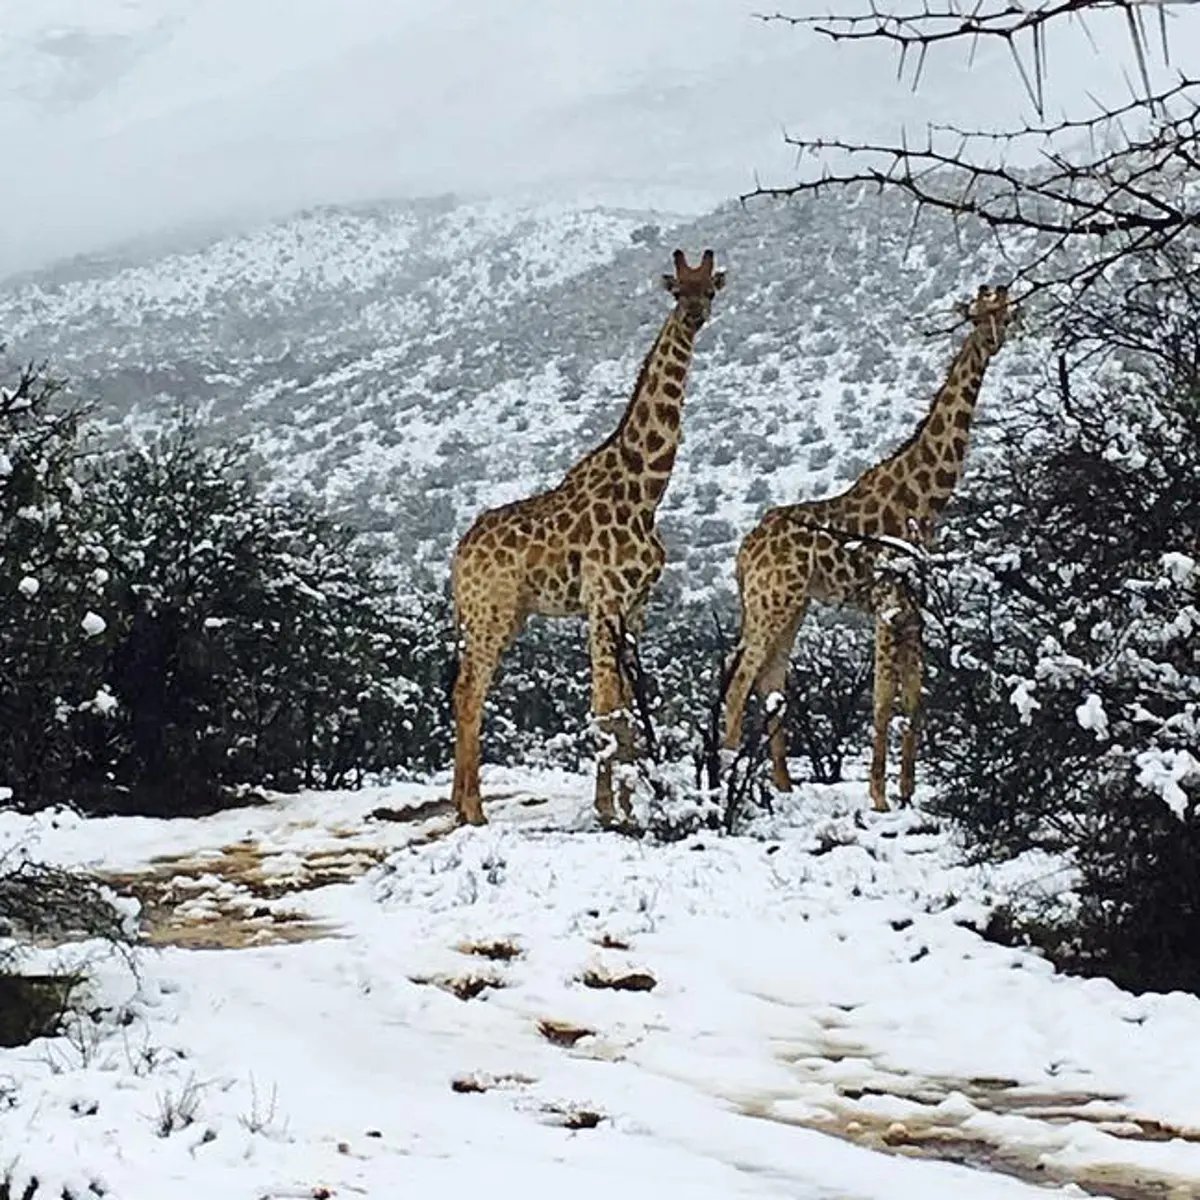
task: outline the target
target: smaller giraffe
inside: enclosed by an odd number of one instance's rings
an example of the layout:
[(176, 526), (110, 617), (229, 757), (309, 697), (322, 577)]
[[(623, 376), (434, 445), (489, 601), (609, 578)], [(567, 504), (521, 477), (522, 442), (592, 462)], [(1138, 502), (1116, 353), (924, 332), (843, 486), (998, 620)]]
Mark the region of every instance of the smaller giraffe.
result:
[[(784, 690), (790, 652), (810, 598), (859, 608), (875, 617), (874, 734), (870, 792), (874, 809), (886, 812), (887, 732), (897, 691), (904, 716), (899, 793), (903, 804), (913, 795), (922, 675), (922, 636), (919, 603), (901, 573), (886, 567), (896, 548), (887, 546), (887, 538), (926, 547), (932, 540), (933, 526), (961, 478), (973, 415), (986, 367), (1003, 345), (1014, 314), (1005, 287), (983, 287), (963, 311), (972, 326), (929, 410), (913, 435), (890, 457), (867, 470), (846, 492), (831, 498), (770, 509), (743, 541), (736, 563), (742, 614), (740, 635), (726, 697), (723, 747), (730, 751), (740, 743), (745, 706), (752, 686), (764, 697)], [(772, 780), (779, 790), (790, 790), (785, 729), (778, 726), (771, 733)]]
[[(575, 465), (555, 489), (483, 513), (458, 543), (452, 563), (452, 588), (462, 647), (453, 696), (456, 738), (453, 798), (460, 822), (484, 823), (479, 787), (480, 737), (483, 704), (501, 656), (531, 614), (587, 617), (592, 676), (592, 709), (602, 733), (610, 737), (619, 763), (633, 760), (633, 740), (625, 710), (629, 706), (628, 684), (619, 668), (616, 640), (623, 630), (637, 634), (643, 607), (665, 564), (665, 550), (654, 526), (656, 510), (669, 481), (680, 439), (685, 384), (696, 334), (708, 319), (715, 294), (724, 285), (725, 272), (715, 271), (713, 251), (705, 250), (698, 266), (690, 267), (681, 249), (674, 252), (675, 271), (661, 278), (675, 302), (642, 365), (631, 398), (616, 430), (605, 442)], [(613, 821), (612, 756), (602, 753), (597, 764), (595, 805), (602, 822)], [(630, 814), (629, 785), (623, 781), (618, 793), (627, 818)]]

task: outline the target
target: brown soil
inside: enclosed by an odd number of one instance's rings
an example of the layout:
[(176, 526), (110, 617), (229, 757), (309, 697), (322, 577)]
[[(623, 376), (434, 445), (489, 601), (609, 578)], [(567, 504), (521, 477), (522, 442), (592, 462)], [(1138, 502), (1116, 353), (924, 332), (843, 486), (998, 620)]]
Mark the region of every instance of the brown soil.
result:
[[(1200, 1181), (1119, 1161), (1069, 1169), (1044, 1161), (1044, 1148), (1023, 1144), (1009, 1133), (1001, 1140), (963, 1128), (959, 1116), (935, 1111), (935, 1106), (952, 1093), (963, 1094), (980, 1111), (1024, 1117), (1050, 1126), (1084, 1121), (1121, 1140), (1160, 1141), (1175, 1139), (1200, 1142), (1200, 1129), (1176, 1127), (1126, 1111), (1119, 1096), (1026, 1089), (1013, 1080), (979, 1078), (968, 1080), (892, 1076), (879, 1086), (839, 1088), (840, 1100), (816, 1115), (795, 1118), (778, 1114), (770, 1103), (746, 1105), (746, 1115), (811, 1128), (882, 1152), (954, 1162), (1046, 1185), (1074, 1184), (1090, 1195), (1118, 1200), (1200, 1200)], [(901, 1120), (872, 1113), (868, 1103), (873, 1096), (891, 1096), (909, 1102), (913, 1110)], [(801, 1060), (805, 1067), (819, 1067), (819, 1058)]]

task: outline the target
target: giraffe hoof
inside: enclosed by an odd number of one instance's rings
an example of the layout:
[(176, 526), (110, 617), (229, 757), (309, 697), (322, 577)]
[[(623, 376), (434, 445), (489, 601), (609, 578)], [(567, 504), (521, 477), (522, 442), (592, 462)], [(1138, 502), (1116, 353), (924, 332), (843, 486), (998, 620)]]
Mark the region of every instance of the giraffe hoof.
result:
[(458, 825), (482, 826), (487, 824), (487, 820), (480, 807), (475, 809), (460, 809), (458, 813)]

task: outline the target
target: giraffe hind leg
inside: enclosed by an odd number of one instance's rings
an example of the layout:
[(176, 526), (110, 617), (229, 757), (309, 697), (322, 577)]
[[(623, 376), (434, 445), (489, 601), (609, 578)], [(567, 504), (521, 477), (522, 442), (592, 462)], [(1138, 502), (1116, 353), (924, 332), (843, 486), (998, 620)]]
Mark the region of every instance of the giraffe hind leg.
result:
[[(786, 694), (787, 671), (796, 634), (805, 612), (802, 607), (788, 622), (773, 644), (767, 659), (756, 680), (756, 690), (764, 702), (773, 693)], [(793, 789), (787, 759), (788, 741), (786, 723), (782, 718), (770, 722), (770, 750), (773, 784), (777, 790), (785, 792)]]
[(914, 609), (898, 633), (896, 652), (900, 707), (906, 719), (902, 739), (899, 790), (899, 799), (902, 806), (910, 805), (915, 787), (915, 763), (920, 732), (923, 661), (922, 632), (918, 613)]
[(890, 620), (879, 616), (876, 621), (874, 679), (873, 721), (874, 729), (872, 757), (870, 772), (870, 792), (873, 808), (880, 812), (889, 811), (886, 795), (886, 770), (889, 726), (895, 697), (896, 684), (895, 639)]

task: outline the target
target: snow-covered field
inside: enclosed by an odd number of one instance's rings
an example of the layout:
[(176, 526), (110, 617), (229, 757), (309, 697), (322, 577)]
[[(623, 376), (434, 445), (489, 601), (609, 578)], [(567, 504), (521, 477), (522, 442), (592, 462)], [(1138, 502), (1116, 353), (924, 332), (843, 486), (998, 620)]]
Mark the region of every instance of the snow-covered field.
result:
[(1063, 884), (1055, 863), (1027, 858), (998, 869), (966, 866), (950, 832), (918, 812), (869, 814), (862, 783), (802, 789), (751, 838), (698, 837), (669, 847), (594, 830), (584, 778), (494, 770), (486, 778), (491, 826), (453, 830), (441, 787), (410, 785), (294, 797), (198, 820), (80, 819), (68, 814), (0, 815), (0, 850), (22, 844), (46, 861), (90, 867), (142, 892), (152, 942), (130, 967), (88, 945), (36, 953), (94, 959), (97, 1010), (59, 1038), (0, 1052), (0, 1171), (15, 1197), (36, 1177), (39, 1197), (96, 1193), (124, 1200), (459, 1195), (546, 1197), (789, 1197), (983, 1200), (1051, 1195), (1200, 1196), (1200, 1093), (1193, 1069), (1200, 1040), (1200, 998), (1130, 995), (1105, 982), (1062, 977), (1036, 956), (986, 942), (974, 930), (996, 902)]

